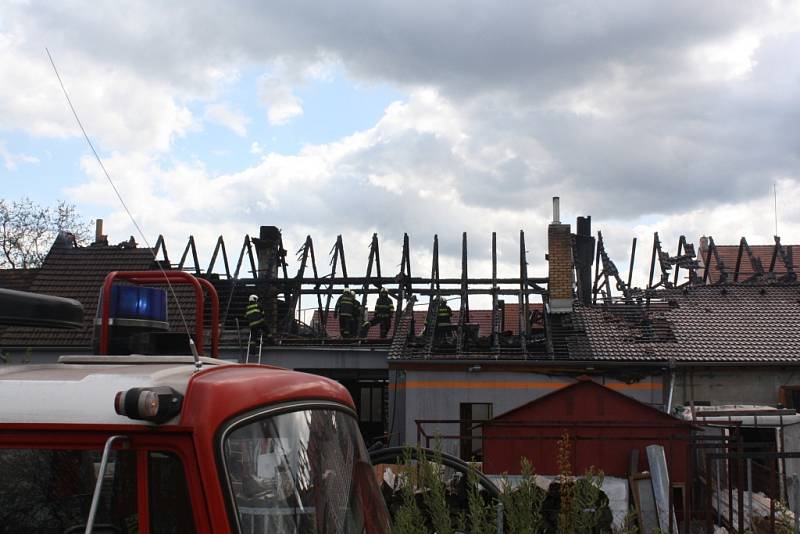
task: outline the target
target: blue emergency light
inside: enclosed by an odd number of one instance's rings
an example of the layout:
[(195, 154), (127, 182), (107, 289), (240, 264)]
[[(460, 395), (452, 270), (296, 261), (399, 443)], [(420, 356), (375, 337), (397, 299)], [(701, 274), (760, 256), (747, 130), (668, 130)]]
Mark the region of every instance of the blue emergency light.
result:
[(166, 291), (161, 289), (129, 285), (114, 285), (111, 289), (111, 301), (108, 315), (112, 318), (122, 318), (167, 322), (167, 306)]

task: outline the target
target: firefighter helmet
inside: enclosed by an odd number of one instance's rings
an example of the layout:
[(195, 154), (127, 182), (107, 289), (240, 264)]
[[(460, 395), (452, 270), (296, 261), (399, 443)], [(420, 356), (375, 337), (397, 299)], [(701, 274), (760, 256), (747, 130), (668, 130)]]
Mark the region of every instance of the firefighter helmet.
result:
[(257, 295), (253, 294), (252, 293), (249, 297), (249, 302), (257, 302), (259, 299)]

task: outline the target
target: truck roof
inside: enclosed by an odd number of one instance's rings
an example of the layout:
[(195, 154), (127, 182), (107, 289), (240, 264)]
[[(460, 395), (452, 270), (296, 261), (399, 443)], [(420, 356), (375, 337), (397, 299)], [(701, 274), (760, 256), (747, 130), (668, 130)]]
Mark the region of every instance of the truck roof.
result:
[(353, 407), (352, 401), (344, 386), (326, 378), (262, 365), (243, 365), (210, 358), (201, 358), (203, 369), (196, 372), (192, 356), (62, 356), (57, 364), (13, 365), (0, 367), (0, 424), (15, 423), (111, 424), (154, 426), (149, 422), (133, 420), (115, 413), (114, 400), (118, 391), (167, 385), (185, 396), (181, 414), (167, 423), (195, 426), (205, 424), (215, 425), (237, 414), (267, 404), (305, 399), (331, 400)]

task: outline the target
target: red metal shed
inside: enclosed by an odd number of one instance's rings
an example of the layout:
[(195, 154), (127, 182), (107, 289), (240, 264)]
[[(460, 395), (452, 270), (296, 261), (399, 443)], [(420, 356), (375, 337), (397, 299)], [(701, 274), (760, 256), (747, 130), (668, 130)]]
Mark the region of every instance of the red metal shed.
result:
[(639, 464), (636, 471), (648, 470), (645, 447), (652, 444), (661, 444), (664, 448), (672, 482), (686, 482), (688, 439), (692, 426), (690, 422), (676, 418), (593, 381), (587, 377), (581, 377), (577, 382), (495, 417), (484, 425), (483, 440), (484, 472), (494, 474), (506, 473), (519, 474), (521, 457), (528, 457), (538, 474), (558, 475), (558, 441), (565, 431), (570, 435), (572, 473), (582, 475), (591, 465), (608, 475), (622, 477), (629, 475), (631, 450), (639, 449)]

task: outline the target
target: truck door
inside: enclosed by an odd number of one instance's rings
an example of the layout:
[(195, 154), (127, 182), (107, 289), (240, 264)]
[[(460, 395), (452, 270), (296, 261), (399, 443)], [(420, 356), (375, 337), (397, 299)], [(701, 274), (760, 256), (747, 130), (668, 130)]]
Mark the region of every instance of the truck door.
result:
[[(81, 444), (57, 433), (49, 433), (47, 442), (16, 439), (17, 443), (7, 443), (0, 437), (0, 534), (25, 532), (36, 533), (72, 533), (84, 531), (100, 466), (102, 443), (98, 441), (95, 445)], [(143, 534), (202, 533), (210, 532), (195, 462), (182, 449), (150, 443), (144, 447), (137, 446), (136, 438), (120, 441), (120, 448), (111, 451), (102, 481), (102, 487), (94, 523), (96, 531), (123, 534), (139, 533)]]

